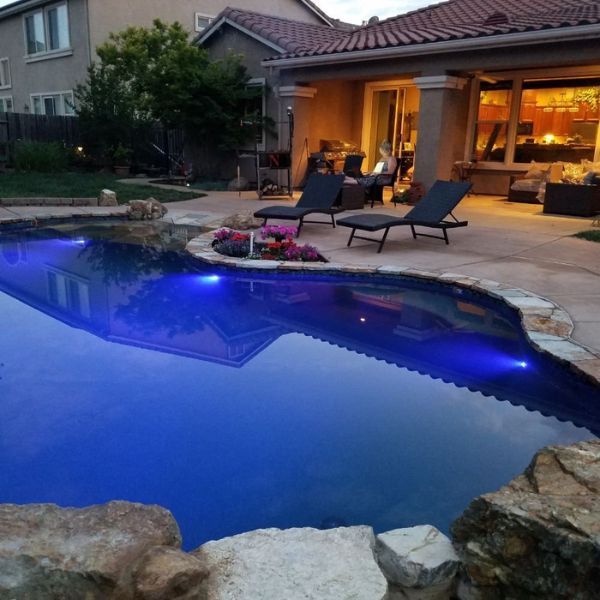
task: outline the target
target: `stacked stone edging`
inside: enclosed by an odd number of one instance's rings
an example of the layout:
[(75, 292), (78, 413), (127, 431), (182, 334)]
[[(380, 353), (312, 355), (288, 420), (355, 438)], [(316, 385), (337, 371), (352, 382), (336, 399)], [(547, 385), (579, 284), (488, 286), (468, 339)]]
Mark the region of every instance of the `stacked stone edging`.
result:
[(76, 206), (80, 207), (93, 206), (98, 206), (98, 198), (78, 198), (58, 197), (48, 198), (44, 197), (34, 198), (27, 198), (19, 197), (17, 198), (0, 198), (0, 206), (5, 207), (16, 207), (39, 206), (49, 207), (62, 206)]
[(470, 289), (504, 301), (519, 314), (522, 326), (531, 344), (536, 350), (549, 355), (570, 368), (594, 384), (600, 384), (600, 353), (595, 351), (572, 339), (573, 323), (568, 313), (553, 301), (523, 289), (486, 279), (481, 279), (450, 272), (434, 272), (401, 265), (361, 265), (329, 262), (325, 263), (243, 259), (223, 256), (212, 249), (213, 234), (209, 232), (192, 239), (186, 246), (186, 250), (200, 261), (211, 265), (261, 271), (270, 270), (283, 272), (297, 271), (356, 274), (375, 274), (381, 276), (397, 276), (431, 280), (446, 284)]

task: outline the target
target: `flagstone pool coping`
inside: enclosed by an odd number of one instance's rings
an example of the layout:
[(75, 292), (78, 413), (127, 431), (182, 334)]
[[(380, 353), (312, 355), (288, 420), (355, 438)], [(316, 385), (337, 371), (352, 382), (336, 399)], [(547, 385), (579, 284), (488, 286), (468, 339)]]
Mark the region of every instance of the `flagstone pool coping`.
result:
[(519, 314), (522, 326), (532, 346), (538, 351), (550, 355), (596, 385), (600, 385), (600, 354), (578, 342), (570, 337), (574, 327), (571, 318), (567, 312), (553, 301), (524, 289), (488, 279), (480, 279), (452, 272), (428, 271), (407, 266), (382, 264), (362, 265), (334, 262), (321, 263), (245, 259), (223, 256), (212, 249), (213, 235), (211, 231), (189, 240), (185, 250), (200, 262), (221, 267), (260, 271), (328, 273), (342, 273), (359, 275), (374, 274), (379, 276), (402, 277), (431, 280), (481, 293), (503, 301)]
[[(600, 354), (571, 338), (574, 326), (569, 314), (555, 302), (527, 290), (487, 279), (480, 279), (452, 272), (428, 271), (407, 266), (383, 264), (362, 265), (335, 262), (319, 263), (240, 259), (221, 255), (212, 248), (213, 235), (211, 230), (190, 240), (185, 248), (187, 252), (201, 262), (221, 267), (260, 271), (331, 273), (342, 273), (360, 275), (375, 274), (379, 276), (399, 277), (432, 280), (449, 285), (469, 289), (502, 300), (519, 314), (522, 326), (532, 346), (538, 351), (550, 355), (596, 385), (600, 385)], [(125, 219), (125, 207), (103, 208), (87, 207), (67, 212), (40, 211), (40, 216), (30, 214), (26, 216), (12, 215), (0, 216), (0, 230), (43, 225), (73, 219)]]

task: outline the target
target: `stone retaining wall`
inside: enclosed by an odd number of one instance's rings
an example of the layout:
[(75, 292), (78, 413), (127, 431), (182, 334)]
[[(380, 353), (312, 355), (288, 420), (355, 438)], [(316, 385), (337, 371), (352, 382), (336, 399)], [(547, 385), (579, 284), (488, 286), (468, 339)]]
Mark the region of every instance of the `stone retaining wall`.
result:
[(0, 198), (0, 206), (10, 207), (11, 206), (17, 207), (32, 206), (77, 206), (81, 207), (90, 206), (98, 206), (98, 198), (47, 198), (41, 197), (39, 198)]

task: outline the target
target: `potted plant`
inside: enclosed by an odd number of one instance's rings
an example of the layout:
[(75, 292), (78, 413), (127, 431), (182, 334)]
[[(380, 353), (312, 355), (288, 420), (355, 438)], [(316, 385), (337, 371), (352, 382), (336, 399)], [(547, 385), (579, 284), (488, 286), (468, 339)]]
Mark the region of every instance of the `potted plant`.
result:
[(128, 176), (130, 173), (130, 162), (132, 153), (131, 149), (124, 147), (121, 143), (113, 150), (113, 165), (114, 171), (117, 176), (124, 177)]

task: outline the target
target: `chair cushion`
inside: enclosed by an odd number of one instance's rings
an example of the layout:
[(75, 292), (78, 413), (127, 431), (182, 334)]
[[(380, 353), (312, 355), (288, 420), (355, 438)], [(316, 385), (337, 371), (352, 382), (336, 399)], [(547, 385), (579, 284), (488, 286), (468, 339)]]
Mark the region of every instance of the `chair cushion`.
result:
[(393, 225), (408, 224), (403, 218), (395, 217), (386, 214), (372, 213), (371, 214), (355, 215), (336, 220), (338, 225), (369, 231), (376, 231)]
[(260, 209), (254, 213), (254, 217), (265, 218), (299, 218), (310, 212), (310, 209), (294, 206), (274, 205), (276, 206), (271, 206)]

